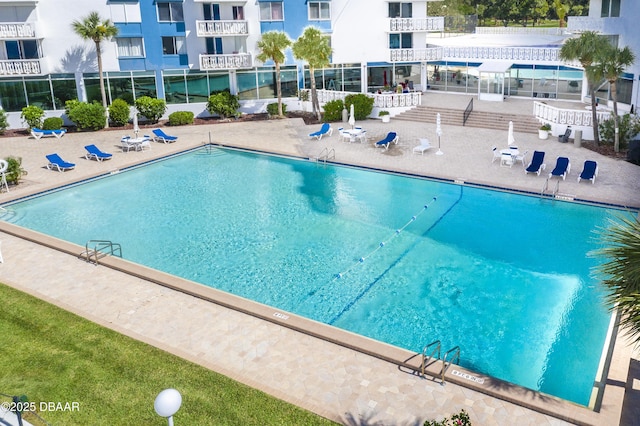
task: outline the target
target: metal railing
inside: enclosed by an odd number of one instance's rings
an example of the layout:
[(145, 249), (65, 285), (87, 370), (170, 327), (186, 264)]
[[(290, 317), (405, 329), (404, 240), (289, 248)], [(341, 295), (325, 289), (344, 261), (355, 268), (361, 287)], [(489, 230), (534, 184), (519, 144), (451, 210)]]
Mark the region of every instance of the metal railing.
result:
[[(426, 370), (427, 365), (428, 367), (428, 361), (433, 359), (438, 360), (440, 359), (441, 351), (441, 343), (439, 339), (435, 341), (430, 343), (424, 347), (422, 353), (421, 369), (421, 373), (424, 377)], [(437, 358), (432, 357), (437, 353)], [(427, 353), (430, 349), (431, 349), (431, 352)]]
[[(442, 384), (445, 384), (445, 374), (448, 367), (455, 362), (457, 364), (459, 364), (460, 358), (460, 346), (456, 346), (452, 348), (445, 353), (442, 359), (442, 369), (440, 374), (441, 378)], [(448, 364), (447, 363), (448, 356), (453, 353), (452, 357)]]
[(444, 17), (427, 17), (425, 18), (390, 18), (389, 23), (389, 29), (393, 32), (399, 31), (403, 32), (416, 31), (444, 31)]
[(92, 262), (98, 265), (100, 259), (109, 255), (114, 255), (122, 258), (122, 251), (120, 243), (114, 243), (108, 240), (89, 240), (85, 246), (85, 251), (80, 254), (78, 258), (84, 258), (87, 262)]
[(471, 98), (469, 103), (465, 109), (465, 110), (463, 114), (463, 121), (462, 125), (465, 126), (466, 122), (468, 119), (470, 115), (473, 110), (473, 98)]
[(316, 158), (316, 163), (320, 162), (320, 161), (324, 162), (325, 165), (327, 161), (331, 159), (335, 159), (335, 149), (333, 148), (329, 149), (328, 147), (325, 147)]
[[(534, 116), (539, 121), (554, 124), (577, 126), (583, 126), (587, 127), (592, 126), (592, 112), (590, 108), (581, 110), (575, 109), (568, 109), (560, 108), (538, 101), (534, 101)], [(605, 110), (597, 110), (596, 114), (598, 122), (605, 121), (611, 117), (611, 111)]]

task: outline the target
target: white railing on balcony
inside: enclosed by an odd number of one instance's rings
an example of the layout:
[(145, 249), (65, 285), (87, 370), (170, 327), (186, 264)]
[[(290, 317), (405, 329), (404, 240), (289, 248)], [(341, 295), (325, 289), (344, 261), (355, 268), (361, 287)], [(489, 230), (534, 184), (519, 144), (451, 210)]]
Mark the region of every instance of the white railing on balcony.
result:
[[(555, 107), (542, 102), (534, 101), (534, 115), (537, 120), (556, 124), (578, 126), (592, 126), (592, 113), (590, 109), (568, 109)], [(611, 111), (596, 111), (597, 118), (599, 123), (611, 117)]]
[(491, 60), (518, 61), (553, 62), (557, 62), (560, 48), (544, 48), (522, 47), (486, 47), (468, 46), (466, 47), (442, 47), (442, 59)]
[(501, 26), (499, 27), (475, 27), (476, 34), (514, 34), (521, 35), (563, 35), (566, 29), (555, 27), (550, 28), (542, 27), (507, 27)]
[(427, 31), (444, 31), (444, 17), (433, 17), (429, 18), (390, 18), (390, 31), (393, 32)]
[(393, 62), (416, 61), (431, 61), (440, 60), (442, 57), (442, 48), (438, 47), (438, 48), (410, 49), (390, 49), (390, 61)]
[(610, 19), (617, 19), (615, 18), (600, 18), (584, 16), (572, 16), (568, 17), (567, 24), (567, 30), (575, 32), (587, 31), (604, 32), (606, 22)]
[(16, 39), (31, 38), (35, 38), (35, 26), (33, 23), (25, 22), (19, 23), (0, 23), (0, 39)]
[(41, 74), (41, 65), (39, 59), (32, 60), (0, 60), (0, 76), (13, 76), (36, 75)]
[(216, 20), (218, 21), (210, 20), (204, 21), (196, 20), (197, 32), (197, 37), (214, 37), (227, 36), (248, 35), (248, 25), (247, 21), (241, 20)]
[[(403, 93), (399, 94), (395, 93), (389, 94), (367, 94), (367, 96), (374, 98), (374, 107), (383, 108), (404, 107), (417, 106), (421, 104), (421, 100), (422, 92), (412, 92), (408, 93)], [(349, 92), (328, 90), (320, 89), (322, 90), (317, 90), (318, 100), (321, 105), (337, 99), (344, 100), (347, 95), (356, 94), (353, 92)]]
[(232, 69), (248, 68), (252, 68), (252, 58), (250, 54), (221, 54), (219, 55), (200, 55), (200, 70), (207, 70)]

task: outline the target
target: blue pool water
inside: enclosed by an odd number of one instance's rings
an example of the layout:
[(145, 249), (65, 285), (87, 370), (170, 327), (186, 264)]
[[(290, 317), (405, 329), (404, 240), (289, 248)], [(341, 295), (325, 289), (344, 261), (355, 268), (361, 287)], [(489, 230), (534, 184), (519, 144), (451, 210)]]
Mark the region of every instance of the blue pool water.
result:
[(120, 243), (126, 259), (417, 352), (430, 342), (440, 338), (444, 349), (461, 346), (461, 365), (523, 386), (587, 405), (602, 350), (609, 320), (598, 284), (589, 274), (596, 261), (585, 254), (596, 247), (594, 232), (615, 210), (342, 167), (322, 166), (306, 161), (215, 149), (211, 155), (201, 150), (14, 204), (3, 219), (83, 246), (89, 239), (105, 239)]

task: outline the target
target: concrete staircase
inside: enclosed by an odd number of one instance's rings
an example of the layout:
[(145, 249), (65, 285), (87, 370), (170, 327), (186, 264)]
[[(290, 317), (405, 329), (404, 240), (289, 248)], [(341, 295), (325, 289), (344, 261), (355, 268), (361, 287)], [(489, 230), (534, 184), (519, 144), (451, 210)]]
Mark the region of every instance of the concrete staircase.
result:
[[(467, 127), (474, 127), (506, 130), (510, 121), (514, 122), (514, 132), (529, 133), (537, 133), (541, 124), (531, 115), (516, 114), (497, 112), (479, 111), (473, 110), (469, 116), (465, 125)], [(443, 108), (431, 106), (420, 106), (402, 113), (394, 117), (393, 120), (435, 123), (437, 113), (440, 113), (442, 125), (447, 125), (462, 126), (464, 110), (456, 109)]]

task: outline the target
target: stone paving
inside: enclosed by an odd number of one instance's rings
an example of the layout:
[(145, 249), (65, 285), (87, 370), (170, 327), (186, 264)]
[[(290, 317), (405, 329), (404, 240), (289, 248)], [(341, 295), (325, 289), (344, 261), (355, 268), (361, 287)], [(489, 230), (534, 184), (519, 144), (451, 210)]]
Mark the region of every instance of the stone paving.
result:
[[(567, 423), (552, 417), (453, 383), (443, 386), (434, 380), (422, 378), (391, 363), (271, 322), (156, 284), (149, 280), (108, 267), (88, 264), (67, 253), (40, 245), (15, 235), (3, 225), (0, 233), (4, 263), (0, 264), (0, 281), (37, 296), (108, 327), (159, 347), (343, 424), (356, 425), (417, 425), (429, 418), (441, 418), (465, 408), (477, 425), (558, 425)], [(319, 126), (305, 126), (301, 120), (293, 119), (170, 128), (170, 132), (180, 137), (178, 142), (169, 145), (154, 143), (150, 151), (121, 153), (118, 140), (126, 132), (115, 130), (84, 134), (67, 134), (62, 139), (0, 138), (0, 157), (19, 155), (29, 173), (18, 187), (0, 195), (1, 202), (176, 152), (208, 142), (291, 155), (314, 158), (326, 147), (335, 150), (335, 161), (377, 168), (473, 182), (540, 193), (545, 180), (543, 176), (525, 175), (520, 164), (509, 168), (491, 162), (491, 146), (506, 147), (507, 129), (488, 130), (446, 126), (440, 144), (444, 155), (436, 157), (437, 143), (434, 124), (401, 122), (385, 124), (373, 119), (360, 123), (367, 131), (370, 141), (360, 144), (340, 142), (336, 134), (320, 141), (310, 140), (307, 135)], [(640, 206), (640, 168), (627, 162), (606, 158), (585, 149), (551, 139), (542, 141), (532, 134), (516, 134), (516, 142), (521, 150), (545, 150), (548, 165), (559, 155), (569, 155), (573, 165), (571, 174), (560, 186), (560, 192), (584, 199), (630, 206)], [(626, 384), (630, 407), (637, 407), (636, 377), (630, 376), (629, 359), (639, 357), (618, 337), (601, 415), (576, 406), (576, 424), (618, 424)], [(596, 159), (601, 166), (596, 185), (575, 182), (584, 159)], [(46, 170), (44, 154), (58, 152), (65, 160), (77, 163), (76, 170), (63, 173)], [(83, 145), (94, 143), (103, 150), (114, 153), (113, 160), (101, 163), (83, 159)], [(400, 142), (387, 151), (374, 147), (373, 141), (391, 129), (400, 133)], [(423, 155), (411, 153), (419, 137), (428, 137), (436, 147)]]

